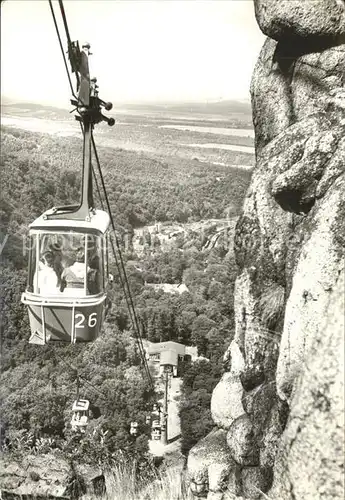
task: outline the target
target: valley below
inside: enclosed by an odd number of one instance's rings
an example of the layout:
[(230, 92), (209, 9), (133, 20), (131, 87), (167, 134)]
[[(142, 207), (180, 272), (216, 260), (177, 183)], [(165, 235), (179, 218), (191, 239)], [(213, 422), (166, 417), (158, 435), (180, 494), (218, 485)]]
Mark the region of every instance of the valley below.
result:
[[(109, 201), (120, 243), (125, 271), (143, 338), (153, 345), (170, 341), (194, 350), (197, 356), (183, 360), (179, 376), (171, 380), (168, 404), (168, 445), (152, 439), (150, 426), (145, 422), (155, 400), (163, 405), (161, 380), (156, 379), (153, 394), (145, 377), (120, 269), (113, 254), (109, 254), (109, 270), (115, 279), (109, 296), (112, 304), (99, 339), (87, 345), (28, 346), (30, 328), (27, 313), (19, 299), (26, 286), (28, 256), (23, 247), (30, 223), (48, 208), (78, 202), (80, 195), (82, 156), (82, 135), (78, 124), (68, 111), (26, 103), (3, 104), (1, 109), (2, 241), (1, 302), (3, 320), (1, 389), (4, 475), (0, 475), (0, 485), (7, 495), (24, 494), (29, 498), (44, 494), (57, 498), (65, 495), (77, 477), (94, 499), (101, 484), (109, 491), (121, 491), (123, 498), (140, 498), (139, 493), (153, 486), (171, 491), (181, 487), (183, 465), (192, 446), (214, 427), (209, 408), (212, 391), (221, 376), (223, 355), (234, 334), (233, 297), (236, 268), (233, 252), (234, 231), (254, 163), (254, 141), (249, 110), (229, 112), (228, 107), (182, 106), (115, 107), (109, 115), (116, 117), (115, 127), (99, 124), (94, 134)], [(81, 437), (70, 432), (71, 410), (75, 395), (76, 373), (81, 375), (80, 388), (92, 407), (89, 430)], [(55, 458), (56, 470), (40, 473), (40, 465)], [(95, 187), (96, 207), (101, 205), (103, 196)], [(24, 468), (18, 484), (11, 473)], [(136, 490), (131, 497), (124, 491), (131, 483)], [(131, 422), (137, 422), (137, 435), (131, 436)], [(152, 482), (152, 475), (163, 474), (158, 482)], [(81, 487), (74, 498), (83, 496)], [(149, 498), (158, 498), (155, 492)]]
[[(155, 157), (174, 157), (187, 160), (191, 160), (232, 167), (251, 169), (254, 164), (254, 132), (247, 113), (233, 118), (226, 115), (216, 115), (200, 113), (196, 116), (193, 109), (182, 112), (153, 111), (148, 105), (147, 109), (114, 109), (107, 115), (115, 117), (116, 122), (114, 127), (109, 127), (105, 124), (98, 125), (95, 134), (95, 138), (99, 146), (148, 153)], [(49, 134), (59, 137), (81, 137), (80, 127), (67, 110), (59, 110), (55, 113), (46, 108), (38, 109), (27, 108), (24, 103), (14, 105), (2, 105), (2, 125), (29, 131)]]

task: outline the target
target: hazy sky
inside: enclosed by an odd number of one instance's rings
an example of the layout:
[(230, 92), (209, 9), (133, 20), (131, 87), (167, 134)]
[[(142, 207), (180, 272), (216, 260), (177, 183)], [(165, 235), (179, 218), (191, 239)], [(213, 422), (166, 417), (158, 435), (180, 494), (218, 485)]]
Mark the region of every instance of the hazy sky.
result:
[[(64, 4), (72, 40), (90, 41), (92, 55), (90, 59), (91, 76), (97, 76), (100, 89), (100, 97), (107, 100), (131, 102), (135, 101), (196, 100), (237, 98), (244, 99), (249, 97), (249, 84), (254, 65), (264, 39), (256, 24), (252, 0), (136, 0), (65, 0)], [(1, 93), (11, 98), (34, 101), (54, 105), (69, 105), (70, 93), (67, 79), (48, 1), (44, 0), (7, 0), (1, 4)], [(57, 2), (53, 3), (61, 28), (63, 43), (67, 47)]]

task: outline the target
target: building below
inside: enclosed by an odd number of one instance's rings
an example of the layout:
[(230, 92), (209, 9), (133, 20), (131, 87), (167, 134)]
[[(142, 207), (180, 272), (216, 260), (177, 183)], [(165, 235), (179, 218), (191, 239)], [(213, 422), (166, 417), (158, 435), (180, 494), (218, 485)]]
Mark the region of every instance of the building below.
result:
[(178, 377), (183, 362), (188, 360), (195, 360), (197, 357), (197, 348), (171, 341), (158, 343), (146, 342), (146, 349), (148, 360), (159, 368), (159, 375), (162, 375), (166, 371), (170, 371), (174, 377)]
[(185, 292), (189, 292), (188, 288), (184, 283), (176, 284), (162, 283), (158, 284), (150, 283), (145, 283), (145, 286), (149, 287), (155, 290), (155, 291), (159, 291), (161, 290), (166, 293), (175, 294), (181, 294)]

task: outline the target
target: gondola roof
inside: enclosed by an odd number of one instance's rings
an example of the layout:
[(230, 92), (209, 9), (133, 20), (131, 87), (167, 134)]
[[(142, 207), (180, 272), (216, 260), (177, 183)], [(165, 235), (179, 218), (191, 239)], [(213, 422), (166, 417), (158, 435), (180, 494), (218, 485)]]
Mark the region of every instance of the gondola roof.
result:
[(46, 218), (47, 215), (54, 214), (54, 209), (49, 209), (29, 225), (30, 229), (35, 230), (50, 230), (66, 228), (68, 230), (76, 229), (77, 230), (96, 230), (104, 234), (108, 228), (110, 223), (110, 217), (105, 211), (99, 210), (95, 210), (90, 213), (90, 220), (81, 220), (59, 219), (50, 219)]

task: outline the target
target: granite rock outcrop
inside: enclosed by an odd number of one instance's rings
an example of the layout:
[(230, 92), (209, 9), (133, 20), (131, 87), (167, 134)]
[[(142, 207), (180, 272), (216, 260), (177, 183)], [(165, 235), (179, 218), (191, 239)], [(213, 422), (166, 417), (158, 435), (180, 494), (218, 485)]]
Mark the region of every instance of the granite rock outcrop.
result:
[[(213, 392), (211, 407), (214, 422), (223, 434), (229, 454), (229, 470), (236, 470), (237, 490), (224, 488), (212, 489), (222, 498), (264, 498), (265, 494), (282, 500), (343, 499), (343, 427), (344, 395), (343, 391), (344, 361), (343, 357), (344, 305), (345, 189), (345, 6), (344, 0), (254, 0), (256, 18), (259, 26), (267, 37), (252, 76), (251, 90), (256, 153), (256, 164), (236, 229), (234, 250), (238, 269), (235, 292), (236, 349), (230, 349), (230, 366)], [(212, 498), (208, 487), (217, 468), (217, 455), (205, 475), (203, 495)], [(199, 457), (198, 444), (191, 451), (189, 461), (191, 480)], [(208, 452), (206, 443), (202, 451), (203, 461), (207, 460)], [(222, 459), (221, 470), (227, 467)]]

